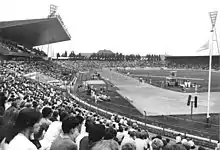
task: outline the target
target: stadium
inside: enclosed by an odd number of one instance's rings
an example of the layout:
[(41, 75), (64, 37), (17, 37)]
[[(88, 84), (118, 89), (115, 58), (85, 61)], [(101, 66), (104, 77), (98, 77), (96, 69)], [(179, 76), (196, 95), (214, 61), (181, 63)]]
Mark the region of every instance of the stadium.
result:
[[(40, 143), (40, 147), (46, 149), (53, 147), (53, 143), (54, 139), (49, 136), (53, 131), (49, 129), (53, 123), (48, 121), (48, 117), (53, 114), (52, 119), (57, 120), (57, 116), (65, 112), (79, 118), (95, 120), (96, 124), (105, 125), (107, 129), (112, 129), (116, 130), (117, 126), (125, 128), (132, 128), (132, 134), (135, 130), (137, 139), (140, 132), (154, 138), (167, 140), (172, 144), (179, 143), (176, 141), (179, 137), (186, 141), (181, 145), (188, 146), (192, 149), (200, 147), (204, 147), (208, 149), (214, 149), (220, 140), (220, 105), (219, 101), (220, 93), (220, 55), (212, 56), (211, 84), (210, 93), (211, 97), (209, 103), (207, 103), (208, 95), (209, 71), (209, 56), (166, 56), (152, 55), (144, 56), (126, 55), (115, 53), (109, 50), (100, 50), (99, 52), (84, 56), (81, 54), (50, 58), (46, 52), (34, 47), (44, 45), (71, 40), (71, 36), (64, 24), (61, 17), (53, 14), (47, 18), (27, 20), (18, 20), (14, 21), (0, 22), (0, 58), (1, 62), (0, 71), (0, 106), (1, 110), (0, 119), (0, 134), (1, 146), (8, 141), (9, 147), (11, 142), (7, 135), (12, 128), (10, 124), (24, 125), (20, 122), (30, 121), (28, 113), (34, 113), (29, 110), (41, 110), (44, 119), (39, 131), (35, 135), (36, 140)], [(22, 115), (22, 111), (24, 116), (19, 123), (14, 117)], [(101, 132), (99, 128), (91, 125), (91, 129), (97, 132)], [(209, 107), (209, 114), (210, 116), (207, 121), (207, 107)], [(77, 127), (83, 123), (76, 119)], [(104, 134), (99, 140), (106, 138)], [(91, 131), (87, 131), (91, 134), (96, 134)], [(25, 127), (30, 128), (28, 123)]]

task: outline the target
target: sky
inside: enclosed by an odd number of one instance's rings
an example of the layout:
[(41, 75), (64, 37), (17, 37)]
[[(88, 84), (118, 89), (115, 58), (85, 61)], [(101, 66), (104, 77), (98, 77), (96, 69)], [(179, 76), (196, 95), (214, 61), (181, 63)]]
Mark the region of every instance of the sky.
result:
[[(1, 2), (0, 11), (0, 21), (45, 18), (49, 15), (49, 7), (51, 3), (58, 6), (57, 14), (60, 14), (64, 23), (72, 37), (70, 41), (53, 44), (51, 46), (55, 54), (58, 52), (63, 53), (66, 49), (69, 53), (72, 49), (75, 53), (90, 53), (105, 49), (126, 54), (139, 54), (143, 56), (147, 54), (163, 54), (183, 56), (198, 55), (208, 55), (210, 51), (195, 52), (210, 39), (211, 22), (208, 13), (215, 10), (220, 11), (220, 0), (6, 0)], [(216, 24), (217, 35), (220, 36), (220, 19), (219, 14)], [(214, 54), (218, 54), (216, 46), (214, 49)]]

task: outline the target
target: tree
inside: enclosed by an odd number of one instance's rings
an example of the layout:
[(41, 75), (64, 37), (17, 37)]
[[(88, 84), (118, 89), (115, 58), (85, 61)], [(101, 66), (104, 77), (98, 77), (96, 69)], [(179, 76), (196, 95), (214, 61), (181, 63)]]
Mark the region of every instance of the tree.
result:
[(67, 51), (66, 51), (60, 56), (64, 57), (67, 57)]
[(76, 56), (74, 52), (75, 51), (71, 51), (69, 55), (69, 57), (75, 57)]
[(139, 54), (135, 56), (136, 58), (136, 60), (140, 60), (141, 58), (141, 56)]
[(57, 59), (61, 56), (59, 55), (61, 54), (57, 53)]

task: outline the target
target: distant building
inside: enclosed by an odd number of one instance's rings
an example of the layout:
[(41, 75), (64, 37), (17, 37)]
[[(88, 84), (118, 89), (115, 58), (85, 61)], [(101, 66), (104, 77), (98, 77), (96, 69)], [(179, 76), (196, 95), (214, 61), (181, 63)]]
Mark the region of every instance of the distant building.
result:
[(103, 49), (105, 50), (100, 50), (96, 53), (99, 55), (110, 55), (115, 54), (110, 50), (109, 50)]
[(85, 57), (88, 58), (94, 53), (80, 53), (82, 57), (83, 56)]

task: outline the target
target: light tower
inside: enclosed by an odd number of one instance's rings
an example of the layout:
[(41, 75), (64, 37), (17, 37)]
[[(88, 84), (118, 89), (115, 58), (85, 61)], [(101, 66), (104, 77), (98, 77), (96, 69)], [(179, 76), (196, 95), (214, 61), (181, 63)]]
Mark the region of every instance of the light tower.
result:
[(211, 32), (211, 36), (212, 36), (211, 42), (209, 42), (210, 46), (208, 47), (210, 47), (209, 56), (209, 70), (208, 85), (208, 96), (207, 100), (208, 98), (207, 103), (207, 123), (209, 123), (210, 113), (210, 100), (211, 92), (210, 94), (211, 86), (211, 77), (212, 71), (211, 73), (212, 69), (212, 62), (213, 46), (214, 42), (216, 43), (218, 50), (219, 53), (219, 49), (217, 39), (217, 35), (215, 26), (217, 18), (218, 11), (212, 11), (214, 12), (209, 12), (209, 15), (211, 20), (212, 28), (210, 32)]
[[(50, 18), (56, 16), (57, 10), (58, 8), (59, 7), (53, 4), (50, 4), (50, 8), (48, 18)], [(48, 44), (47, 51), (47, 55), (49, 59), (49, 54), (52, 58), (53, 53), (52, 55), (50, 51), (51, 50), (51, 46), (53, 45)], [(50, 34), (48, 32), (45, 33)], [(49, 43), (51, 42), (50, 40)]]

